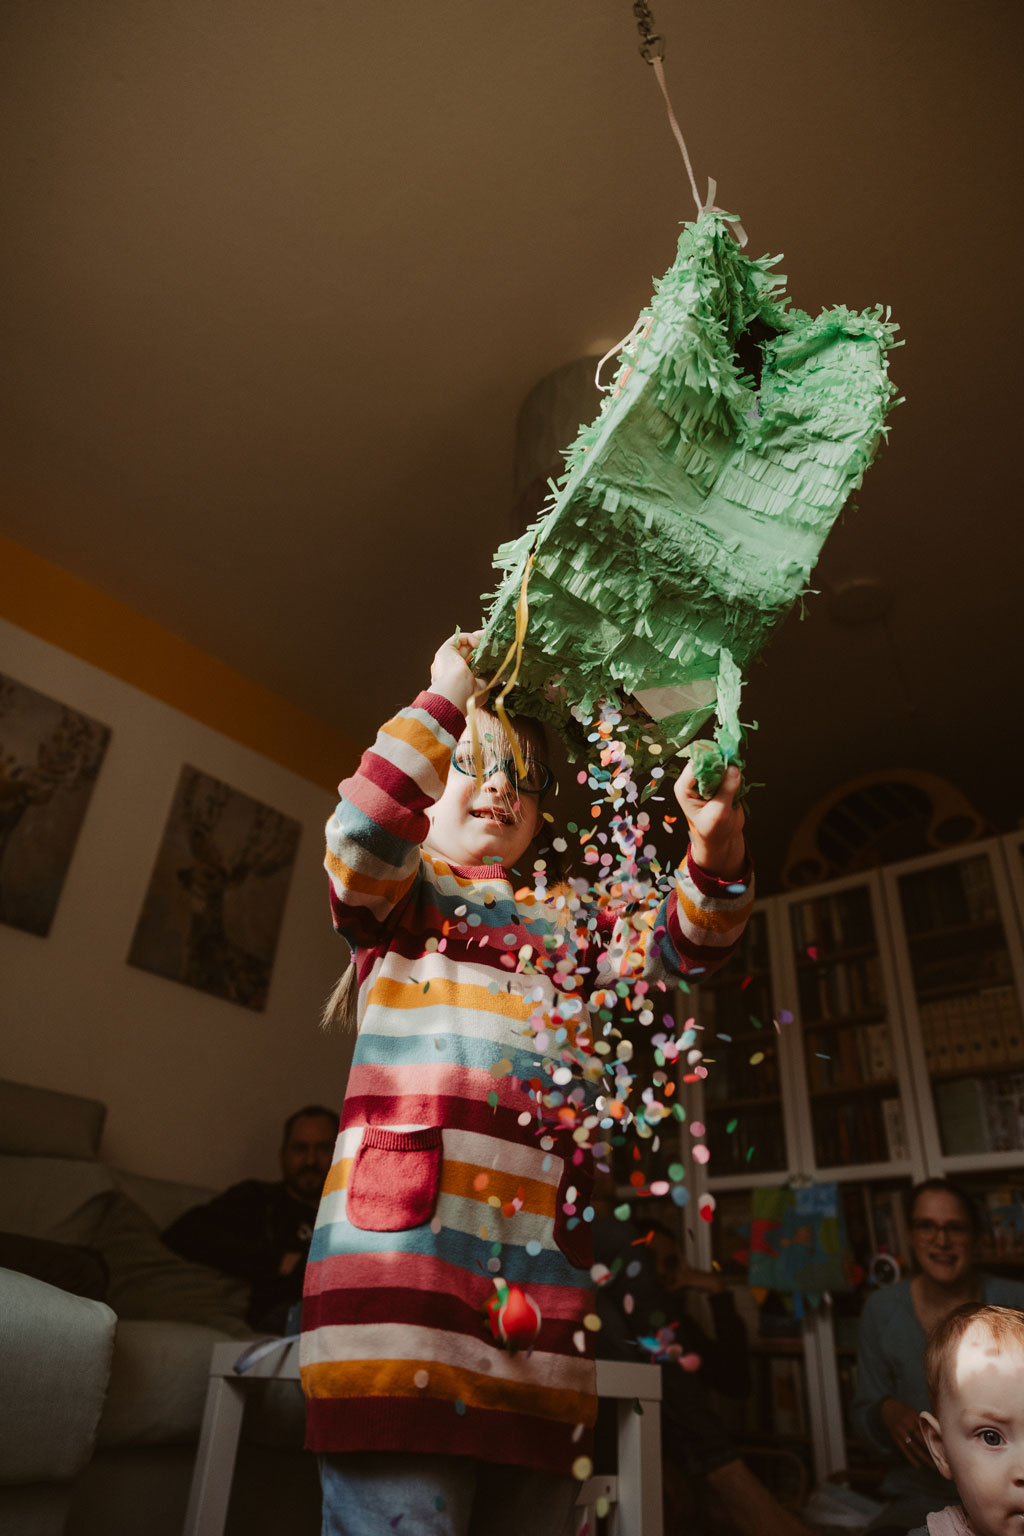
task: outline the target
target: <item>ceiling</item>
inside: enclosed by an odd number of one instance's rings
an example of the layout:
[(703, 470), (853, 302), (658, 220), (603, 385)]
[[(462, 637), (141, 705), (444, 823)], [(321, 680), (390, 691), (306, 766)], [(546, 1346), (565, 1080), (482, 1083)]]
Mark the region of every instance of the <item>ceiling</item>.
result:
[[(380, 0), (7, 0), (0, 16), (1, 190), (5, 232), (0, 239), (0, 530), (359, 740), (420, 685), (439, 639), (478, 620), (494, 546), (509, 534), (515, 418), (527, 392), (549, 372), (624, 335), (672, 257), (678, 225), (694, 208), (651, 70), (640, 60), (630, 0)], [(1023, 7), (1004, 0), (651, 0), (667, 44), (666, 73), (700, 182), (716, 177), (720, 205), (741, 214), (753, 253), (778, 252), (799, 306), (890, 304), (906, 342), (891, 367), (905, 400), (891, 419), (891, 441), (827, 546), (803, 620), (789, 619), (751, 676), (744, 715), (760, 723), (750, 745), (755, 841), (771, 886), (799, 817), (833, 787), (874, 768), (925, 767), (949, 776), (996, 828), (1017, 824), (1022, 731), (1017, 682), (1022, 535), (1012, 442), (1018, 441), (1019, 63)], [(828, 592), (851, 579), (880, 583), (890, 604), (882, 621), (841, 625)]]

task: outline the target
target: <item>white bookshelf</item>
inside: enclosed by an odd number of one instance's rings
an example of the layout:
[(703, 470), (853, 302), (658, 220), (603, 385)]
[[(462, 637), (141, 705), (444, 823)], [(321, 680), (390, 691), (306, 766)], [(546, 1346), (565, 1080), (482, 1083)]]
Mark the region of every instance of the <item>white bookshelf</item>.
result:
[[(689, 1258), (705, 1268), (713, 1261), (714, 1230), (697, 1216), (699, 1194), (710, 1191), (723, 1206), (758, 1187), (805, 1179), (836, 1183), (850, 1213), (863, 1211), (870, 1244), (875, 1234), (873, 1212), (892, 1208), (899, 1191), (929, 1176), (944, 1175), (967, 1182), (982, 1195), (987, 1187), (1024, 1186), (1024, 1092), (1013, 1146), (951, 1150), (948, 1084), (959, 1081), (954, 1065), (937, 1066), (935, 1018), (961, 1019), (961, 1036), (998, 1006), (1024, 1017), (1024, 836), (1023, 832), (979, 842), (760, 901), (754, 909), (767, 928), (772, 1014), (763, 1023), (775, 1033), (779, 1089), (772, 1096), (785, 1154), (746, 1171), (694, 1163), (685, 1124), (681, 1138), (692, 1202), (683, 1211)], [(842, 1384), (852, 1373), (849, 1303), (839, 1297), (805, 1318), (800, 1344), (812, 1471), (819, 1480), (849, 1464)], [(979, 1043), (974, 1058), (958, 1059), (972, 1082), (1004, 1085), (1019, 1076), (1024, 1090), (1024, 1049), (987, 1060)], [(884, 1024), (891, 1069), (881, 1076), (865, 1055), (865, 1030)], [(703, 1083), (682, 1088), (687, 1117), (710, 1121)], [(833, 933), (824, 922), (814, 936), (807, 932), (808, 909), (833, 916)], [(699, 987), (684, 1002), (702, 1023)], [(736, 987), (743, 980), (741, 959), (725, 972)], [(891, 1134), (894, 1101), (900, 1106), (902, 1136)], [(719, 1056), (711, 1071), (729, 1071), (723, 1049), (705, 1052)], [(1002, 1095), (1010, 1105), (998, 1123), (1013, 1122), (1013, 1093)], [(1002, 1255), (1005, 1264), (1021, 1263), (1024, 1277), (1024, 1254)], [(781, 1009), (793, 1015), (792, 1022), (773, 1026)], [(759, 1342), (758, 1351), (771, 1355), (772, 1345)], [(1002, 1043), (1017, 1038), (1006, 1028)]]

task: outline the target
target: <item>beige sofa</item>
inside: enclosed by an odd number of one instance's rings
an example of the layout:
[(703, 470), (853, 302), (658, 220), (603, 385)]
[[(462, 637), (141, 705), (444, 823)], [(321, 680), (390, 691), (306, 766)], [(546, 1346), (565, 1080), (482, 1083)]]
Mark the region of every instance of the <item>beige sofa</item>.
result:
[[(0, 1390), (0, 1443), (20, 1443), (25, 1456), (0, 1454), (0, 1529), (11, 1536), (178, 1536), (182, 1529), (212, 1347), (225, 1339), (249, 1340), (246, 1288), (208, 1268), (180, 1260), (162, 1245), (158, 1234), (173, 1218), (211, 1192), (110, 1169), (97, 1157), (105, 1110), (100, 1102), (0, 1080), (0, 1232), (70, 1244), (100, 1255), (110, 1273), (103, 1304), (0, 1269), (0, 1377), (17, 1382)], [(301, 1450), (305, 1407), (295, 1383), (268, 1383), (251, 1391), (228, 1524), (229, 1534), (312, 1536), (320, 1529), (315, 1460)], [(67, 1369), (63, 1371), (40, 1340), (62, 1338)], [(68, 1422), (75, 1423), (74, 1452), (68, 1450)]]

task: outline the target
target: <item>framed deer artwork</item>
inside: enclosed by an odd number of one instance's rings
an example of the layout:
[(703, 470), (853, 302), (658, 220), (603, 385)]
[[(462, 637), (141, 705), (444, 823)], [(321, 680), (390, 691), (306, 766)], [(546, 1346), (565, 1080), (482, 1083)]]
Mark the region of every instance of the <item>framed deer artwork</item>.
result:
[(0, 672), (0, 921), (43, 937), (49, 933), (80, 830), (111, 733), (109, 727)]
[(128, 957), (128, 963), (259, 1012), (265, 1008), (284, 908), (300, 836), (300, 822), (187, 765), (182, 770)]

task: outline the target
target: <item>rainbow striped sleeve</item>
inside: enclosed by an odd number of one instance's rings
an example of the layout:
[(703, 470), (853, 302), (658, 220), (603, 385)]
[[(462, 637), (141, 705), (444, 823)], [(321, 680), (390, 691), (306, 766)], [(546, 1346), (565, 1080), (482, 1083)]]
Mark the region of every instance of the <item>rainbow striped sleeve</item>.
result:
[(394, 908), (415, 882), (420, 868), (419, 850), (428, 830), (427, 809), (441, 795), (455, 745), (466, 723), (461, 712), (442, 695), (425, 692), (381, 728), (372, 747), (363, 754), (357, 772), (339, 785), (339, 803), (327, 825), (325, 866), (329, 876), (331, 905), (335, 928), (356, 943), (376, 943)]
[(753, 868), (749, 858), (743, 874), (733, 881), (725, 881), (707, 873), (696, 864), (688, 850), (686, 859), (678, 872), (675, 887), (656, 913), (645, 959), (645, 974), (651, 976), (662, 974), (695, 978), (705, 976), (718, 969), (734, 952), (749, 918), (754, 898)]
[(598, 981), (605, 985), (617, 978), (645, 976), (648, 980), (687, 977), (695, 979), (711, 974), (729, 959), (740, 940), (753, 904), (753, 871), (749, 858), (743, 874), (736, 881), (724, 881), (703, 871), (688, 855), (677, 875), (674, 887), (656, 910), (608, 913), (611, 936), (598, 968)]

